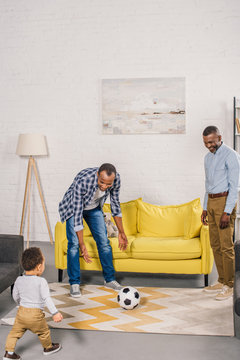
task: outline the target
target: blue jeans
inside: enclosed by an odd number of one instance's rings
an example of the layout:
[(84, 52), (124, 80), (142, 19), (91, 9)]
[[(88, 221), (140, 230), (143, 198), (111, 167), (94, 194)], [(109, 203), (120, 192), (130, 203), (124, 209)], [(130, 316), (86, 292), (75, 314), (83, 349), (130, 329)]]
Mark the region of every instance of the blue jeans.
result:
[[(93, 237), (96, 242), (98, 250), (99, 256), (103, 271), (103, 275), (106, 282), (111, 282), (109, 281), (115, 280), (115, 271), (113, 266), (112, 255), (112, 249), (110, 245), (109, 239), (107, 237), (107, 231), (102, 210), (101, 210), (100, 206), (91, 210), (83, 210), (83, 216), (89, 227)], [(74, 215), (66, 221), (66, 230), (68, 242), (67, 261), (67, 270), (70, 284), (80, 284), (80, 273), (79, 250), (79, 243), (77, 235), (74, 229)]]

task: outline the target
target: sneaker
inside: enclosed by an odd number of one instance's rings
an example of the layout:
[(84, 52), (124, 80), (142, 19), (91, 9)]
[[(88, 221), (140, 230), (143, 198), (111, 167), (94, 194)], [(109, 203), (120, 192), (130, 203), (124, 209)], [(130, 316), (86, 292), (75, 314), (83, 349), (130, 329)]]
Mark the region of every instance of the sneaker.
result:
[(209, 286), (206, 287), (202, 290), (205, 292), (218, 292), (222, 291), (223, 287), (223, 284), (218, 282), (216, 284)]
[(122, 289), (124, 287), (122, 286), (115, 280), (112, 281), (108, 282), (104, 281), (104, 286), (112, 289), (118, 291)]
[(57, 352), (61, 349), (61, 344), (59, 343), (52, 343), (52, 347), (48, 348), (49, 349), (44, 348), (43, 353), (45, 355), (50, 355)]
[(70, 296), (73, 297), (81, 297), (81, 293), (79, 284), (73, 284), (71, 285), (70, 286)]
[(12, 359), (14, 359), (21, 360), (21, 357), (14, 352), (13, 354), (9, 354), (6, 350), (4, 357), (3, 356), (3, 360)]
[(233, 293), (233, 288), (228, 287), (230, 286), (224, 285), (221, 292), (218, 294), (217, 295), (215, 299), (218, 300), (225, 300), (231, 297), (232, 297)]

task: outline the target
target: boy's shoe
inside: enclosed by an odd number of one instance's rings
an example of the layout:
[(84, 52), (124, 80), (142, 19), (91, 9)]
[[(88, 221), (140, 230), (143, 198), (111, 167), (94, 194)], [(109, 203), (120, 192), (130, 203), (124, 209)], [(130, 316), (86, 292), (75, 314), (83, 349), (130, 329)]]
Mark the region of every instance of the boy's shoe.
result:
[(10, 354), (6, 351), (4, 356), (3, 359), (4, 360), (12, 359), (21, 360), (21, 357), (14, 352), (13, 354)]
[(45, 355), (50, 355), (57, 352), (61, 349), (61, 344), (59, 343), (52, 343), (52, 347), (47, 349), (44, 348), (43, 353)]
[(70, 296), (73, 297), (81, 297), (81, 293), (79, 284), (73, 284), (71, 285), (70, 286)]
[(104, 281), (104, 286), (112, 289), (118, 291), (122, 289), (124, 287), (122, 286), (115, 280), (112, 281), (108, 282)]
[(228, 287), (230, 286), (224, 285), (221, 292), (218, 294), (217, 295), (215, 299), (218, 300), (225, 300), (231, 297), (232, 297), (233, 293), (233, 288)]
[(208, 293), (218, 292), (222, 291), (223, 287), (223, 284), (218, 282), (216, 284), (208, 286), (203, 289), (204, 292), (210, 292)]

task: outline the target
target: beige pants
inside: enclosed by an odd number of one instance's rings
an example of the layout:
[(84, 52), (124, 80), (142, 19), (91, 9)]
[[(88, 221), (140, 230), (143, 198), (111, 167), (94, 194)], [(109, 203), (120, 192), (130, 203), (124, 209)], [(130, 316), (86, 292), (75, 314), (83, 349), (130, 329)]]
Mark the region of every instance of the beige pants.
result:
[(45, 348), (49, 348), (52, 346), (52, 342), (49, 328), (45, 319), (45, 314), (41, 309), (33, 308), (25, 308), (20, 306), (17, 313), (14, 324), (7, 338), (5, 350), (14, 352), (17, 340), (21, 338), (27, 330), (29, 330), (38, 335), (40, 341), (44, 349)]
[(226, 197), (213, 198), (215, 199), (208, 198), (208, 203), (207, 207), (209, 227), (210, 241), (214, 256), (219, 278), (218, 279), (219, 282), (230, 287), (233, 287), (234, 278), (235, 260), (234, 248), (233, 241), (234, 223), (236, 216), (236, 205), (230, 216), (230, 223), (226, 229), (220, 229), (220, 220), (225, 208), (226, 201)]

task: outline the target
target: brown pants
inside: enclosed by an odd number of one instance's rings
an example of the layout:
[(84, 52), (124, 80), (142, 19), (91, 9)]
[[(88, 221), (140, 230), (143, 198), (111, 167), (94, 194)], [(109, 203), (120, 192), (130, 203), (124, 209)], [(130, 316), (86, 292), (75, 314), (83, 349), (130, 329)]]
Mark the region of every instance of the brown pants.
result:
[(209, 226), (210, 242), (212, 248), (217, 269), (219, 278), (218, 279), (219, 282), (230, 287), (233, 287), (234, 278), (235, 262), (235, 258), (233, 241), (234, 223), (236, 216), (236, 205), (230, 216), (230, 223), (226, 229), (220, 229), (220, 220), (225, 208), (226, 201), (226, 197), (213, 198), (215, 199), (208, 198), (208, 202), (207, 209)]
[(45, 319), (45, 314), (41, 309), (35, 308), (25, 308), (20, 306), (17, 313), (14, 324), (8, 336), (4, 350), (14, 352), (17, 340), (21, 338), (27, 330), (29, 330), (38, 335), (40, 341), (44, 349), (45, 348), (49, 348), (52, 346), (52, 342), (49, 328)]

